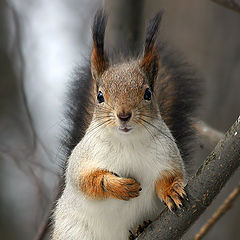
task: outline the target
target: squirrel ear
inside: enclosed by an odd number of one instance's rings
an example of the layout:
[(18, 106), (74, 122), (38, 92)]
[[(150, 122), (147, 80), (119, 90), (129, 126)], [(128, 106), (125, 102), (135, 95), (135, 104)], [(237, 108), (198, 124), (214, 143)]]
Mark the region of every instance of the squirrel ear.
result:
[(148, 78), (151, 90), (152, 88), (153, 90), (154, 80), (157, 75), (159, 67), (159, 57), (158, 52), (156, 48), (156, 42), (157, 34), (161, 20), (163, 12), (159, 12), (154, 18), (150, 20), (147, 26), (144, 53), (143, 57), (140, 62), (140, 66), (145, 73)]
[(103, 10), (98, 10), (94, 18), (93, 27), (92, 25), (92, 30), (93, 46), (91, 58), (91, 70), (93, 78), (97, 81), (97, 80), (103, 73), (107, 68), (108, 66), (108, 60), (104, 52), (104, 38), (106, 26), (106, 22), (107, 18)]

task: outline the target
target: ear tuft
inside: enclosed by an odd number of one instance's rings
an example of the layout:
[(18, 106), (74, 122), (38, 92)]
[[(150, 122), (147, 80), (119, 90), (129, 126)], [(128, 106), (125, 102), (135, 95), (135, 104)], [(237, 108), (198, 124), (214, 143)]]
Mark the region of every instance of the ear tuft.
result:
[(107, 69), (108, 65), (108, 61), (106, 55), (105, 57), (104, 48), (104, 39), (106, 26), (107, 18), (103, 10), (98, 10), (96, 14), (95, 15), (92, 30), (93, 46), (91, 60), (91, 68), (92, 74), (94, 79), (96, 79), (103, 74), (103, 72)]
[(157, 35), (158, 29), (159, 31), (159, 26), (162, 18), (163, 12), (161, 11), (162, 12), (158, 12), (153, 19), (150, 20), (147, 26), (146, 33), (145, 46), (145, 50), (144, 54), (146, 54), (154, 49)]
[(156, 41), (160, 23), (162, 18), (163, 12), (160, 12), (156, 14), (154, 18), (150, 20), (147, 26), (144, 53), (143, 57), (140, 63), (140, 66), (146, 74), (149, 79), (150, 83), (150, 87), (153, 88), (153, 82), (156, 76), (157, 76), (159, 65), (159, 58), (158, 53), (156, 47)]

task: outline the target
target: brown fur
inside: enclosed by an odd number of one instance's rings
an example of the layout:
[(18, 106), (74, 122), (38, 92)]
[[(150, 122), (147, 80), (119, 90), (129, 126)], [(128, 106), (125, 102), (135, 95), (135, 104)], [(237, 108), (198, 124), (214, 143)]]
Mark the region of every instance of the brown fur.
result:
[(147, 48), (146, 46), (143, 57), (140, 62), (140, 67), (150, 80), (150, 78), (152, 82), (156, 76), (158, 72), (157, 72), (160, 66), (160, 60), (158, 52), (157, 48), (156, 50), (155, 40), (153, 40), (154, 42), (150, 49), (148, 46)]
[(93, 24), (92, 32), (93, 42), (93, 46), (91, 60), (91, 68), (92, 76), (98, 86), (98, 81), (101, 76), (108, 66), (108, 59), (104, 52), (104, 38), (106, 26), (106, 22), (107, 18), (105, 14), (101, 11), (98, 11), (95, 16)]
[(147, 80), (139, 66), (139, 61), (131, 62), (112, 66), (105, 71), (101, 78), (101, 82), (99, 85), (99, 89), (102, 93), (104, 97), (105, 101), (100, 104), (96, 104), (95, 115), (98, 119), (104, 119), (109, 120), (108, 124), (114, 123), (114, 125), (119, 126), (119, 123), (117, 115), (131, 113), (132, 115), (132, 119), (135, 123), (141, 121), (140, 118), (148, 120), (157, 116), (158, 109), (156, 101), (148, 101), (144, 100), (144, 95), (146, 88), (150, 88)]
[(179, 209), (182, 205), (181, 198), (184, 198), (185, 193), (184, 188), (184, 184), (183, 175), (181, 172), (177, 172), (173, 173), (173, 172), (166, 171), (160, 175), (162, 176), (157, 180), (156, 185), (156, 190), (158, 197), (164, 201), (169, 209), (172, 210), (174, 209), (174, 203)]
[(100, 52), (95, 42), (94, 41), (94, 45), (92, 51), (91, 62), (91, 66), (92, 76), (93, 76), (95, 80), (100, 77), (107, 68), (108, 65), (106, 61), (102, 52)]
[(149, 74), (151, 73), (153, 68), (154, 68), (154, 66), (155, 62), (158, 66), (159, 68), (159, 59), (156, 49), (155, 44), (152, 49), (145, 49), (144, 55), (143, 58), (140, 63), (140, 67), (144, 70), (143, 71)]
[(119, 177), (110, 172), (106, 170), (94, 169), (96, 170), (86, 171), (82, 172), (80, 177), (79, 184), (81, 191), (87, 196), (93, 199), (116, 198), (116, 199), (127, 200), (139, 196), (139, 191), (140, 185), (135, 179), (131, 178), (125, 178)]

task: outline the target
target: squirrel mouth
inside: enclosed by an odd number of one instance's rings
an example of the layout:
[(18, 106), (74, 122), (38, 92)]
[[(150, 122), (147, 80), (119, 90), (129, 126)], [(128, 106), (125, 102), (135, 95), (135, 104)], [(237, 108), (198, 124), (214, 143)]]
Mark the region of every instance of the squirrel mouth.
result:
[(126, 133), (132, 130), (132, 128), (124, 127), (120, 127), (119, 130)]

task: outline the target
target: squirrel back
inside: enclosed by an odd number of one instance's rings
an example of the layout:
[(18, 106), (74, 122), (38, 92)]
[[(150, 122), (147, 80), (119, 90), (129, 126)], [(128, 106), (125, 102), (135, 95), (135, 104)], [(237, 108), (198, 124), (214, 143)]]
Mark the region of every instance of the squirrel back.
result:
[[(153, 58), (157, 57), (161, 64), (155, 80), (157, 83), (155, 93), (157, 96), (160, 112), (163, 119), (174, 137), (183, 159), (187, 165), (191, 156), (192, 140), (194, 139), (195, 133), (193, 128), (194, 118), (200, 95), (200, 82), (191, 67), (180, 58), (174, 51), (170, 51), (165, 43), (158, 42), (155, 46)], [(68, 102), (67, 118), (70, 126), (66, 131), (66, 135), (64, 139), (64, 143), (66, 151), (66, 155), (68, 158), (75, 147), (82, 139), (91, 121), (93, 112), (96, 94), (94, 94), (94, 81), (91, 70), (91, 58), (85, 62), (84, 66), (80, 67), (75, 71), (75, 75), (70, 87)], [(93, 25), (93, 37), (94, 41), (98, 41), (98, 51), (105, 55), (105, 59), (108, 64), (111, 62), (118, 63), (138, 61), (137, 57), (129, 60), (128, 58), (122, 59), (109, 59), (110, 54), (106, 55), (103, 48), (104, 44), (104, 35), (105, 31), (106, 17), (100, 10), (95, 17)], [(147, 48), (151, 49), (152, 38), (156, 36), (154, 27), (157, 28), (162, 14), (160, 13), (157, 18), (152, 19), (157, 23), (149, 23), (150, 28), (146, 29), (145, 53)], [(98, 60), (101, 68), (101, 63), (104, 59)], [(154, 67), (150, 74), (154, 74)], [(137, 54), (142, 57), (142, 53)]]

